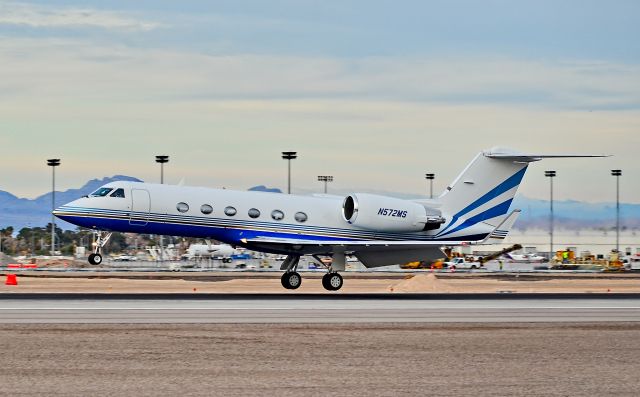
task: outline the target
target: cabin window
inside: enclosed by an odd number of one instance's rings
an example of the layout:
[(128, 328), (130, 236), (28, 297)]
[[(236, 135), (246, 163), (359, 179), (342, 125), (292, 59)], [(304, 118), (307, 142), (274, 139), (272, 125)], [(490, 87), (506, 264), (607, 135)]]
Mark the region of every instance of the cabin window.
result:
[(284, 218), (284, 214), (282, 211), (278, 210), (274, 210), (273, 212), (272, 210), (271, 216), (274, 220), (278, 220), (278, 221), (283, 219)]
[(125, 193), (123, 188), (117, 188), (110, 196), (110, 197), (125, 198)]
[(207, 204), (203, 204), (200, 209), (203, 214), (210, 214), (214, 211), (213, 210), (212, 206)]
[(179, 212), (184, 213), (188, 211), (189, 210), (189, 206), (187, 203), (181, 202), (177, 204), (176, 208)]
[(306, 213), (302, 212), (297, 212), (294, 216), (295, 220), (299, 222), (305, 222), (308, 218)]
[(232, 216), (236, 215), (237, 211), (235, 207), (229, 206), (228, 206), (224, 209), (224, 213), (228, 216)]
[(90, 195), (92, 197), (104, 197), (108, 195), (113, 189), (111, 188), (101, 188), (99, 189)]
[(260, 216), (260, 212), (259, 210), (255, 208), (251, 208), (248, 212), (249, 217), (254, 218), (258, 218)]

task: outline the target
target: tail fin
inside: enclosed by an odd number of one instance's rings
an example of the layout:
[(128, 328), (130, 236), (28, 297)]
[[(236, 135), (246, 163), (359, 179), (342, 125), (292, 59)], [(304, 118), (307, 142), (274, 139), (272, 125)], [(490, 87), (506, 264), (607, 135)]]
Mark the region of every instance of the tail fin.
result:
[(529, 163), (546, 158), (579, 157), (605, 157), (601, 155), (585, 155), (563, 154), (552, 155), (538, 154), (526, 154), (502, 148), (493, 149), (479, 153), (439, 198), (441, 205), (440, 209), (448, 221), (445, 227), (435, 236), (443, 237), (465, 230), (481, 222), (494, 226), (504, 221), (512, 201), (523, 178)]
[(437, 235), (444, 236), (463, 230), (480, 222), (491, 220), (493, 225), (500, 223), (508, 212), (518, 187), (526, 171), (528, 165), (528, 161), (515, 161), (511, 159), (495, 158), (491, 157), (489, 152), (482, 152), (477, 155), (439, 198), (442, 204), (441, 211), (448, 221), (445, 227)]

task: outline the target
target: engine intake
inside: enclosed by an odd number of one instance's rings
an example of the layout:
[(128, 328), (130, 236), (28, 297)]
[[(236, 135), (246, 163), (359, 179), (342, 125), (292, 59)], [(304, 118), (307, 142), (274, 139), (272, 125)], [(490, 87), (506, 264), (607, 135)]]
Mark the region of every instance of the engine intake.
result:
[(343, 219), (353, 225), (365, 229), (383, 232), (412, 232), (437, 229), (445, 220), (441, 215), (439, 211), (411, 201), (370, 194), (356, 193), (348, 196), (343, 200), (342, 213)]

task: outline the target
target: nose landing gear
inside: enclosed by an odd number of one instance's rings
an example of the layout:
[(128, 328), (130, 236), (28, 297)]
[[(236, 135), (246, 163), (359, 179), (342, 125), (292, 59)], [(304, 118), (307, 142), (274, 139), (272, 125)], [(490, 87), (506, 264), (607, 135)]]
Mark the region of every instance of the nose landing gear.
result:
[(93, 265), (98, 265), (102, 263), (103, 259), (101, 254), (102, 248), (106, 245), (112, 234), (111, 232), (102, 232), (98, 231), (95, 232), (96, 236), (96, 240), (94, 250), (94, 252), (88, 256), (88, 262)]

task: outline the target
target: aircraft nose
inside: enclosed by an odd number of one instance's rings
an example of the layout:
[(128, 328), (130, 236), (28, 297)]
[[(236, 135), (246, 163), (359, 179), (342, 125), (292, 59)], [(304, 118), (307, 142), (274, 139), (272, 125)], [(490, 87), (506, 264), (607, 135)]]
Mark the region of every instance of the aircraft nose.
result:
[(57, 208), (52, 211), (52, 215), (57, 216), (55, 217), (60, 217), (64, 212), (64, 206), (62, 206)]
[(53, 215), (59, 218), (64, 215), (69, 213), (70, 206), (71, 207), (73, 207), (78, 200), (73, 201), (56, 208), (52, 211), (52, 215)]

